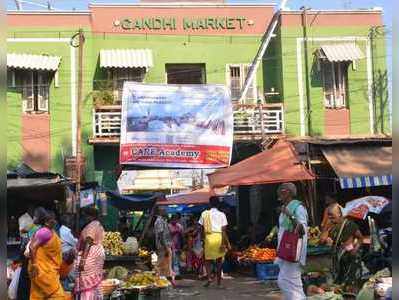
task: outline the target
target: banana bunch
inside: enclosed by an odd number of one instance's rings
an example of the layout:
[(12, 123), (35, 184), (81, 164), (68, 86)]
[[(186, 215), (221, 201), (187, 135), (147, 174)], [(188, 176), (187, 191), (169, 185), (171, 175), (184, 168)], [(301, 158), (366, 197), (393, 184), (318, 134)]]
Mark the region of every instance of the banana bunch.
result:
[(319, 228), (320, 227), (309, 227), (308, 230), (308, 244), (311, 246), (316, 246), (319, 244), (321, 232)]
[(107, 256), (108, 255), (115, 256), (119, 256), (123, 255), (124, 245), (120, 232), (106, 232), (105, 235), (103, 245)]
[(145, 258), (150, 256), (150, 252), (144, 249), (140, 248), (138, 252), (138, 256), (142, 258)]

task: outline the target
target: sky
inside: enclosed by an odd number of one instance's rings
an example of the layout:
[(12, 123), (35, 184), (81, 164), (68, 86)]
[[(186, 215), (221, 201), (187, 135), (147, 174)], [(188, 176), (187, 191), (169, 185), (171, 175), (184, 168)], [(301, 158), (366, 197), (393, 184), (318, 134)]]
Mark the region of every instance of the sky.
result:
[[(387, 62), (390, 81), (389, 84), (391, 91), (392, 65), (392, 13), (394, 10), (394, 0), (288, 0), (286, 6), (292, 9), (298, 9), (302, 6), (306, 6), (313, 9), (352, 9), (363, 8), (382, 7), (384, 12), (384, 23), (386, 26), (387, 48)], [(88, 10), (88, 3), (135, 3), (139, 0), (119, 0), (115, 1), (109, 0), (50, 0), (51, 4), (55, 9), (64, 10)], [(280, 4), (280, 0), (261, 1), (257, 0), (224, 0), (228, 3), (273, 3)], [(16, 9), (15, 2), (14, 0), (7, 0), (7, 9), (12, 10)], [(34, 9), (41, 9), (41, 7), (30, 5), (24, 2), (23, 9), (27, 10)], [(47, 0), (25, 0), (23, 1), (39, 3), (46, 6)]]

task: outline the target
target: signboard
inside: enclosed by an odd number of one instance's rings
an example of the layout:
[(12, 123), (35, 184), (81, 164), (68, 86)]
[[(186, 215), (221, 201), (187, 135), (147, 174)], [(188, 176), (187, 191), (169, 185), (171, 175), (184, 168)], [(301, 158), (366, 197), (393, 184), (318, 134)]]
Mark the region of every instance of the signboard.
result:
[(85, 189), (87, 190), (82, 190), (80, 193), (80, 207), (85, 207), (94, 204), (94, 191), (91, 189)]
[(223, 30), (221, 29), (233, 30), (237, 29), (242, 30), (247, 26), (252, 26), (256, 23), (252, 20), (248, 20), (244, 17), (240, 16), (232, 17), (213, 17), (209, 16), (204, 18), (190, 18), (184, 17), (181, 21), (173, 17), (161, 17), (139, 18), (133, 19), (129, 18), (125, 18), (121, 20), (115, 20), (112, 24), (116, 27), (120, 27), (124, 30), (164, 30), (168, 29), (173, 30), (180, 28), (184, 30), (205, 30), (209, 29), (216, 30)]
[(177, 85), (155, 84), (143, 84), (125, 81), (122, 99), (122, 116), (120, 148), (120, 164), (131, 164), (149, 166), (185, 168), (218, 168), (228, 166), (230, 162), (233, 137), (233, 120), (231, 100), (227, 88), (222, 85)]

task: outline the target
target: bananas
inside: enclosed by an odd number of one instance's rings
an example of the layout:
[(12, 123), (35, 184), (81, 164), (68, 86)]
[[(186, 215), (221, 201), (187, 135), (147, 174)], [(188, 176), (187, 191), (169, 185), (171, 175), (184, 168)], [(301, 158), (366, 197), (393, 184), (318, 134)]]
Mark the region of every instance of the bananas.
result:
[(146, 258), (150, 256), (150, 252), (144, 249), (140, 248), (138, 254), (138, 256), (142, 258)]
[(124, 253), (124, 245), (120, 232), (106, 232), (104, 238), (103, 246), (104, 246), (105, 251), (106, 255), (117, 256), (122, 256)]

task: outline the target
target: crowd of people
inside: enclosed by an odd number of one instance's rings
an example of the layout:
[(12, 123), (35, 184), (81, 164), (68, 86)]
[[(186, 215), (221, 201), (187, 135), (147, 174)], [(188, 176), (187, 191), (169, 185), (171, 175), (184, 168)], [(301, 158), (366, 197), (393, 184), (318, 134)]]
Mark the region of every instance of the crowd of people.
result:
[[(217, 285), (221, 285), (223, 259), (225, 255), (230, 248), (230, 244), (226, 230), (228, 225), (226, 215), (217, 208), (220, 206), (219, 198), (215, 196), (210, 198), (210, 209), (203, 212), (198, 221), (192, 215), (185, 223), (182, 219), (180, 214), (173, 215), (168, 223), (166, 210), (162, 207), (158, 207), (156, 220), (154, 226), (155, 239), (158, 258), (158, 266), (160, 274), (171, 279), (172, 285), (176, 285), (176, 277), (180, 277), (182, 267), (188, 272), (193, 272), (198, 275), (198, 279), (207, 278), (206, 286), (211, 285), (213, 279), (212, 274), (216, 273)], [(214, 264), (216, 272), (211, 271)]]
[(83, 210), (82, 218), (84, 222), (78, 239), (74, 235), (67, 217), (57, 217), (54, 212), (40, 207), (34, 209), (30, 207), (27, 212), (19, 218), (19, 228), (22, 240), (20, 258), (21, 265), (14, 274), (9, 290), (9, 298), (21, 300), (64, 299), (72, 299), (91, 300), (102, 299), (100, 285), (103, 279), (103, 269), (105, 254), (102, 244), (104, 234), (104, 230), (98, 219), (97, 210), (93, 208)]
[[(32, 299), (68, 299), (67, 292), (73, 297), (83, 300), (93, 300), (102, 299), (100, 285), (103, 279), (105, 252), (103, 247), (104, 229), (100, 222), (95, 208), (87, 208), (82, 211), (80, 231), (78, 235), (74, 234), (70, 220), (64, 216), (60, 218), (53, 212), (40, 207), (35, 209), (29, 207), (28, 211), (19, 218), (19, 229), (22, 240), (21, 249), (21, 266), (15, 276), (11, 285), (10, 298), (19, 300)], [(177, 213), (169, 219), (166, 210), (162, 207), (157, 207), (153, 231), (156, 253), (158, 258), (156, 267), (159, 274), (170, 279), (173, 286), (182, 274), (193, 273), (200, 279), (205, 279), (204, 287), (209, 287), (216, 281), (217, 287), (222, 287), (222, 265), (226, 255), (231, 248), (228, 219), (220, 207), (221, 203), (219, 197), (213, 195), (209, 202), (209, 207), (198, 216), (191, 215), (183, 217)], [(292, 183), (283, 183), (278, 188), (277, 193), (280, 203), (278, 224), (269, 234), (260, 221), (252, 227), (251, 233), (247, 236), (250, 244), (267, 243), (277, 249), (279, 272), (277, 283), (285, 299), (306, 299), (301, 274), (307, 260), (308, 216), (306, 206), (298, 199), (296, 186)], [(343, 208), (339, 205), (335, 196), (330, 195), (326, 197), (325, 210), (321, 227), (320, 243), (330, 246), (332, 250), (332, 274), (335, 283), (349, 288), (359, 286), (360, 278), (359, 271), (362, 267), (362, 250), (364, 237), (358, 223), (343, 214)], [(384, 251), (385, 257), (389, 255), (392, 243), (390, 227), (379, 220), (381, 230), (378, 236)], [(293, 257), (287, 254), (287, 249), (292, 245), (292, 233), (296, 237), (295, 246), (298, 250)]]

